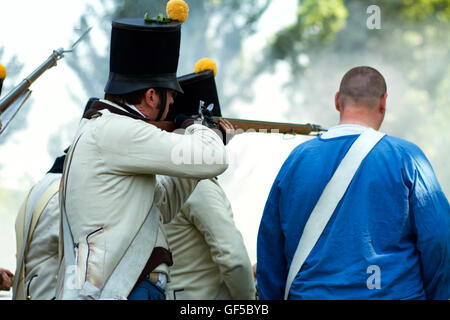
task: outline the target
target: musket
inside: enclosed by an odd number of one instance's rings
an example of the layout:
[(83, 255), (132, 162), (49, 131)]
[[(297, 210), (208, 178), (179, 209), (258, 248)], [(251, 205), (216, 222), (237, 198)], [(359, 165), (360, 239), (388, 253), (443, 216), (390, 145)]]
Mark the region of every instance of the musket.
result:
[[(234, 127), (237, 134), (246, 132), (249, 133), (253, 132), (270, 133), (276, 133), (297, 135), (318, 135), (319, 133), (328, 130), (316, 124), (300, 124), (290, 123), (274, 122), (251, 120), (230, 118), (212, 117), (211, 119), (217, 124), (219, 123), (219, 119), (224, 119), (229, 121)], [(150, 123), (165, 131), (172, 132), (176, 130), (176, 126), (174, 122), (170, 121), (149, 122)]]
[(85, 37), (92, 27), (88, 28), (72, 46), (70, 50), (65, 50), (61, 48), (54, 50), (50, 56), (36, 69), (18, 85), (15, 87), (2, 98), (0, 100), (0, 112), (1, 120), (3, 125), (0, 132), (0, 136), (4, 132), (11, 120), (13, 119), (32, 92), (29, 88), (33, 82), (37, 79), (46, 71), (52, 67), (57, 65), (57, 61), (64, 57), (64, 53), (72, 52), (81, 40)]
[[(198, 111), (198, 116), (197, 120), (201, 123), (207, 125), (208, 127), (218, 129), (219, 127), (219, 120), (224, 119), (229, 121), (235, 129), (234, 133), (238, 134), (246, 132), (248, 133), (252, 132), (271, 133), (310, 135), (318, 135), (319, 133), (328, 130), (316, 124), (302, 124), (286, 123), (251, 120), (218, 117), (216, 116), (211, 116), (211, 112), (215, 106), (212, 103), (207, 107), (205, 107), (204, 101), (200, 100)], [(165, 131), (172, 132), (176, 130), (176, 124), (171, 121), (161, 121), (155, 122), (150, 122), (150, 123)]]

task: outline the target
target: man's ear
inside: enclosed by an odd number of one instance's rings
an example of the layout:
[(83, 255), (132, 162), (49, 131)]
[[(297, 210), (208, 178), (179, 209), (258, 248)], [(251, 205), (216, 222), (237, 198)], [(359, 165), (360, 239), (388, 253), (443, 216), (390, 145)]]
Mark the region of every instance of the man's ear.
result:
[(152, 87), (145, 92), (145, 98), (144, 96), (145, 101), (149, 106), (154, 107), (157, 105), (157, 98), (156, 100), (157, 95), (156, 92)]
[(382, 114), (384, 114), (386, 110), (386, 102), (388, 94), (386, 93), (385, 93), (381, 96), (380, 101), (380, 109), (379, 109)]
[(339, 92), (340, 91), (336, 92), (335, 97), (335, 106), (336, 110), (340, 112), (341, 110), (341, 106), (339, 104)]

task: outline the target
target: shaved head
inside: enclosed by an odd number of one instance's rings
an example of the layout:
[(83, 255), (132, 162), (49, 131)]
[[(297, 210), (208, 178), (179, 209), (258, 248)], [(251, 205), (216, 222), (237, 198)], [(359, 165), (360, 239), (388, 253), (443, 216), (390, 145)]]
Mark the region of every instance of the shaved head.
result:
[(354, 67), (346, 73), (342, 79), (340, 85), (338, 102), (341, 107), (345, 107), (346, 104), (351, 103), (352, 105), (363, 106), (371, 108), (376, 106), (381, 97), (387, 92), (386, 83), (384, 77), (376, 69), (366, 66)]

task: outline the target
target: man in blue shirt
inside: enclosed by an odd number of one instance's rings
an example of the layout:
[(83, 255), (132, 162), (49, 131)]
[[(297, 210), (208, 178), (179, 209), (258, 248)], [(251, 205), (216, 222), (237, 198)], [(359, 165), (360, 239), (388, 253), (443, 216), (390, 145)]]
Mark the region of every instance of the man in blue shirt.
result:
[[(334, 211), (323, 232), (294, 279), (289, 292), (289, 299), (450, 299), (450, 206), (424, 153), (415, 144), (390, 136), (384, 136), (362, 162), (346, 192)], [(336, 109), (340, 112), (340, 123), (319, 137), (306, 142), (294, 149), (281, 168), (270, 192), (259, 228), (257, 247), (257, 278), (260, 299), (283, 299), (288, 271), (305, 225), (322, 192), (348, 150), (361, 133), (368, 128), (379, 129), (385, 116), (387, 95), (385, 79), (377, 70), (369, 67), (356, 67), (346, 73), (335, 96)]]

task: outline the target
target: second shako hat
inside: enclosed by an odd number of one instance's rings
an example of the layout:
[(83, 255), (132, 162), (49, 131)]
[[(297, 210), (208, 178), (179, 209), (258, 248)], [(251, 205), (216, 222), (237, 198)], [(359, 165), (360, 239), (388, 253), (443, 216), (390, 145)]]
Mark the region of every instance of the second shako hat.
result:
[[(181, 35), (181, 26), (185, 19), (170, 17), (169, 6), (170, 2), (184, 2), (171, 0), (168, 4), (167, 10), (169, 18), (160, 19), (134, 18), (124, 18), (112, 21), (112, 25), (110, 49), (110, 73), (105, 89), (105, 93), (114, 94), (124, 94), (139, 90), (154, 87), (172, 89), (181, 93), (183, 92), (178, 82), (176, 74), (178, 66)], [(188, 9), (186, 4), (186, 17), (187, 18)]]
[(198, 114), (200, 101), (203, 101), (206, 107), (213, 103), (214, 107), (210, 113), (213, 116), (222, 117), (220, 103), (215, 80), (215, 76), (217, 72), (217, 67), (215, 62), (212, 59), (204, 58), (197, 61), (194, 68), (194, 72), (177, 78), (184, 92), (183, 94), (178, 94), (170, 108), (166, 120), (173, 121), (177, 114), (181, 113), (189, 116)]

